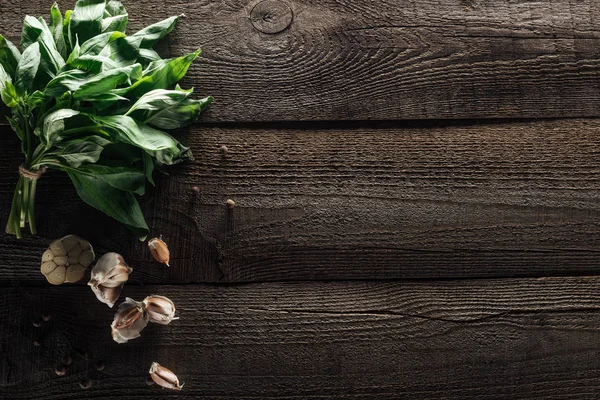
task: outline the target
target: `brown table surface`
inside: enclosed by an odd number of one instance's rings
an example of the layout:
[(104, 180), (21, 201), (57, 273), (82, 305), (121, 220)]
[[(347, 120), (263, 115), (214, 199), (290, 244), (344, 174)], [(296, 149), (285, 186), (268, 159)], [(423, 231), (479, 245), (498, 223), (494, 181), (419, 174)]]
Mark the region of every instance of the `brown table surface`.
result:
[[(600, 27), (600, 4), (593, 0), (376, 0), (154, 1), (125, 1), (130, 17), (130, 32), (170, 15), (187, 14), (177, 30), (158, 46), (163, 55), (178, 55), (201, 46), (204, 51), (182, 84), (217, 100), (193, 127), (179, 131), (176, 136), (191, 146), (195, 160), (170, 169), (140, 201), (154, 236), (162, 236), (173, 252), (170, 269), (153, 261), (146, 247), (121, 226), (83, 203), (64, 174), (51, 171), (39, 181), (37, 207), (38, 235), (19, 239), (0, 233), (0, 399), (165, 399), (178, 397), (216, 399), (599, 399), (600, 395), (600, 122)], [(92, 242), (97, 254), (117, 250), (135, 270), (121, 295), (139, 300), (150, 294), (166, 295), (176, 303), (180, 318), (167, 326), (150, 325), (137, 340), (120, 345), (112, 341), (109, 328), (115, 310), (98, 302), (85, 282), (52, 288), (39, 271), (40, 256), (51, 240), (74, 233)], [(4, 121), (0, 127), (0, 225), (6, 224), (20, 160), (19, 141)], [(0, 32), (18, 43), (23, 15), (47, 15), (50, 3), (40, 0), (0, 2)], [(186, 385), (180, 393), (145, 384), (152, 360), (173, 369)], [(66, 376), (57, 377), (54, 370), (66, 354), (73, 359)], [(78, 383), (89, 376), (93, 387), (83, 391)], [(72, 1), (58, 1), (62, 10), (73, 6)], [(99, 360), (107, 366), (100, 372), (94, 366)], [(225, 205), (229, 198), (237, 203), (232, 210)], [(51, 319), (35, 327), (46, 313)]]

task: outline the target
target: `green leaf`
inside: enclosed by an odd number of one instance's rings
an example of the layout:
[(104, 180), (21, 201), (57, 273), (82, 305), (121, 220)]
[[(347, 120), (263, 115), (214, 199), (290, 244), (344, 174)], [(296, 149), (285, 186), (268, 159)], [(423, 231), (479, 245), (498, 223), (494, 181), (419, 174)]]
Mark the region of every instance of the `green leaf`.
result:
[(201, 49), (181, 57), (164, 60), (158, 60), (153, 62), (144, 70), (141, 78), (130, 87), (119, 90), (118, 93), (130, 97), (132, 96), (139, 97), (152, 90), (157, 89), (165, 89), (176, 83), (184, 77), (193, 61), (199, 56)]
[(81, 173), (76, 170), (67, 170), (68, 173), (79, 195), (84, 202), (97, 209), (127, 226), (141, 240), (145, 240), (148, 234), (149, 230), (137, 201), (133, 194), (115, 188), (109, 184), (104, 180), (92, 175), (88, 175)]
[(50, 30), (54, 39), (55, 44), (57, 50), (63, 59), (66, 59), (68, 55), (67, 52), (67, 48), (64, 36), (63, 27), (63, 18), (61, 13), (58, 7), (57, 3), (54, 3), (50, 11)]
[(147, 153), (145, 151), (143, 154), (143, 162), (144, 170), (146, 177), (147, 180), (155, 187), (155, 183), (153, 177), (154, 167), (155, 167), (153, 158)]
[(102, 32), (102, 23), (105, 7), (105, 0), (78, 0), (70, 18), (69, 27), (69, 34), (68, 36), (71, 46), (75, 46), (76, 38), (80, 43), (84, 43), (89, 39), (94, 37)]
[(105, 32), (90, 39), (81, 45), (80, 55), (99, 55), (104, 48), (108, 45), (116, 40), (127, 36), (121, 32)]
[(60, 140), (59, 134), (65, 130), (65, 120), (73, 117), (79, 114), (80, 112), (75, 110), (69, 109), (60, 109), (47, 115), (44, 120), (42, 133), (40, 138), (42, 142), (48, 145), (52, 143)]
[(73, 97), (77, 99), (90, 98), (95, 96), (104, 94), (109, 91), (126, 82), (133, 78), (139, 77), (141, 73), (141, 64), (134, 64), (134, 65), (108, 70), (88, 78), (82, 85), (73, 92)]
[(161, 58), (159, 54), (155, 51), (151, 49), (145, 49), (141, 48), (139, 51), (139, 56), (138, 54), (137, 62), (138, 62), (145, 68), (151, 63), (154, 61), (160, 60)]
[(21, 57), (17, 66), (15, 84), (16, 90), (19, 95), (21, 95), (30, 90), (32, 86), (40, 64), (40, 47), (38, 42), (36, 42), (25, 49)]
[(69, 34), (69, 30), (70, 20), (72, 16), (73, 12), (73, 10), (68, 10), (64, 12), (63, 23), (63, 37), (65, 41), (66, 47), (66, 53), (69, 54), (74, 46), (70, 43)]
[(150, 127), (147, 125), (136, 121), (132, 118), (124, 115), (102, 116), (89, 115), (90, 118), (95, 121), (106, 129), (116, 141), (130, 144), (140, 148), (157, 159), (157, 163), (170, 165), (191, 157), (189, 150), (171, 136), (163, 132)]
[(86, 55), (75, 58), (69, 64), (72, 66), (82, 70), (94, 73), (97, 73), (108, 70), (118, 68), (118, 65), (112, 60), (108, 58), (101, 56), (89, 55)]
[(2, 100), (6, 105), (6, 106), (11, 108), (16, 107), (19, 103), (19, 98), (17, 94), (15, 86), (12, 83), (12, 79), (0, 64), (0, 96)]
[(112, 42), (100, 52), (100, 55), (112, 59), (118, 66), (127, 66), (136, 63), (139, 53), (139, 46), (141, 42), (141, 38), (127, 37), (121, 37)]
[(173, 30), (180, 18), (179, 16), (173, 16), (161, 21), (151, 25), (133, 34), (132, 36), (142, 38), (141, 46), (139, 47), (148, 49), (153, 47), (157, 42)]
[(75, 70), (67, 71), (60, 74), (48, 84), (45, 90), (46, 97), (56, 97), (67, 91), (72, 91), (74, 99), (88, 99), (100, 95), (105, 94), (119, 85), (129, 82), (130, 78), (136, 79), (141, 73), (141, 65), (135, 64), (130, 66), (109, 70), (96, 74), (91, 74), (85, 71)]
[(190, 124), (197, 120), (199, 114), (207, 108), (213, 101), (213, 96), (209, 96), (200, 100), (190, 99), (186, 99), (176, 106), (166, 108), (154, 113), (147, 113), (141, 121), (145, 123), (161, 129), (177, 129)]
[(97, 162), (105, 146), (111, 143), (110, 141), (99, 136), (87, 136), (63, 142), (58, 150), (51, 153), (48, 155), (58, 157), (65, 163), (74, 168), (80, 168), (83, 163), (93, 163)]
[(45, 97), (44, 93), (38, 90), (35, 91), (35, 92), (30, 95), (27, 99), (27, 103), (30, 109), (33, 109), (37, 107), (42, 104), (45, 98)]
[(106, 6), (104, 14), (104, 18), (102, 24), (102, 32), (117, 31), (125, 33), (128, 21), (128, 14), (125, 8), (120, 1), (114, 0), (110, 0)]
[(35, 42), (39, 43), (40, 57), (40, 65), (36, 83), (37, 86), (42, 87), (46, 85), (51, 79), (55, 77), (58, 72), (65, 64), (64, 60), (58, 51), (52, 33), (42, 18), (37, 19), (30, 16), (26, 16), (24, 21), (22, 37), (22, 47), (25, 49)]
[(141, 195), (145, 194), (145, 184), (146, 178), (144, 173), (138, 169), (130, 167), (114, 166), (107, 166), (99, 164), (88, 164), (79, 168), (80, 171), (100, 178), (113, 187), (120, 190)]
[(213, 100), (212, 96), (197, 100), (190, 99), (191, 91), (157, 89), (147, 93), (136, 102), (126, 114), (132, 116), (137, 120), (161, 129), (176, 129), (188, 125), (197, 119), (201, 111), (207, 108)]
[(15, 77), (16, 68), (20, 59), (21, 55), (19, 51), (14, 44), (4, 37), (5, 36), (0, 35), (0, 63), (11, 77)]
[(125, 115), (128, 115), (137, 110), (141, 110), (158, 111), (168, 107), (176, 106), (191, 95), (192, 91), (171, 90), (161, 89), (156, 89), (145, 94), (133, 105)]

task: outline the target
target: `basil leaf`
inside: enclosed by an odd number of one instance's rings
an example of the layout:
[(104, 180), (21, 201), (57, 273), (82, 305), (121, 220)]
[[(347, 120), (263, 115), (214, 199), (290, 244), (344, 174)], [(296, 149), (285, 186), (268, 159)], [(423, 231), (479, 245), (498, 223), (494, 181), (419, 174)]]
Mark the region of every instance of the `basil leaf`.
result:
[(114, 61), (118, 66), (127, 66), (136, 63), (139, 53), (139, 47), (141, 40), (140, 38), (128, 37), (121, 37), (112, 42), (100, 52), (100, 55), (107, 57)]
[(130, 144), (140, 148), (157, 159), (157, 163), (170, 165), (182, 161), (183, 159), (191, 157), (189, 150), (171, 136), (163, 132), (150, 127), (147, 125), (136, 121), (132, 118), (124, 115), (102, 116), (89, 115), (90, 118), (105, 128), (113, 137), (117, 141)]
[(120, 1), (114, 0), (110, 0), (106, 6), (104, 14), (104, 18), (102, 24), (102, 32), (117, 31), (125, 33), (128, 21), (128, 14), (125, 8)]
[(38, 42), (35, 43), (26, 48), (21, 57), (17, 66), (15, 84), (16, 90), (19, 95), (22, 95), (31, 89), (40, 64), (40, 47)]
[(192, 94), (192, 91), (171, 90), (161, 89), (156, 89), (145, 94), (133, 105), (125, 115), (128, 115), (137, 110), (144, 110), (157, 111), (169, 107), (177, 105)]
[(154, 160), (148, 153), (144, 152), (143, 155), (143, 162), (144, 170), (146, 177), (147, 180), (155, 187), (155, 183), (153, 178), (154, 164)]
[(115, 188), (124, 191), (141, 195), (145, 194), (145, 182), (146, 178), (144, 173), (138, 169), (130, 167), (114, 166), (107, 166), (99, 164), (87, 164), (78, 169), (82, 172), (96, 176)]
[(69, 28), (69, 33), (68, 37), (71, 45), (73, 48), (77, 39), (80, 43), (84, 43), (89, 39), (101, 33), (102, 29), (102, 23), (105, 7), (105, 0), (78, 0), (70, 17)]
[(80, 55), (99, 55), (102, 50), (108, 45), (116, 40), (127, 36), (121, 32), (107, 32), (96, 36), (88, 40), (81, 45)]
[(143, 29), (133, 34), (132, 36), (142, 38), (141, 47), (147, 49), (151, 48), (161, 39), (173, 30), (180, 18), (177, 16), (173, 16), (161, 21), (154, 24), (150, 25)]
[(187, 125), (196, 120), (201, 112), (208, 107), (214, 98), (210, 97), (198, 100), (188, 99), (193, 91), (171, 90), (158, 89), (147, 93), (136, 102), (126, 114), (132, 116), (137, 120), (162, 129), (176, 129)]
[(191, 99), (186, 99), (176, 106), (166, 108), (154, 113), (149, 113), (145, 114), (141, 121), (158, 128), (163, 129), (177, 129), (192, 123), (198, 118), (200, 113), (206, 109), (213, 102), (213, 97), (210, 96), (205, 98), (197, 100)]
[(72, 60), (69, 64), (72, 66), (82, 70), (94, 73), (98, 73), (102, 71), (113, 69), (118, 67), (116, 63), (112, 60), (108, 58), (102, 56), (88, 55), (83, 55), (85, 56), (80, 56)]
[(58, 52), (64, 60), (67, 58), (67, 48), (64, 36), (63, 27), (63, 18), (61, 13), (58, 7), (57, 3), (54, 3), (50, 11), (50, 30), (54, 39), (55, 45)]
[(181, 57), (164, 60), (158, 60), (153, 62), (144, 70), (141, 78), (130, 87), (119, 90), (117, 94), (123, 94), (129, 96), (139, 97), (152, 90), (157, 89), (165, 89), (176, 83), (184, 77), (193, 61), (199, 56), (201, 49)]
[(47, 115), (44, 120), (42, 134), (40, 138), (42, 142), (48, 145), (59, 140), (58, 134), (65, 130), (65, 120), (75, 116), (81, 112), (75, 110), (69, 109), (60, 109)]
[(81, 173), (76, 170), (67, 170), (68, 174), (72, 181), (79, 195), (84, 202), (97, 209), (127, 226), (141, 240), (145, 240), (148, 234), (149, 230), (142, 213), (140, 206), (133, 194), (115, 188), (109, 184), (104, 180), (92, 175), (88, 175)]
[(42, 104), (45, 98), (45, 97), (44, 93), (38, 90), (35, 91), (35, 92), (30, 95), (27, 99), (27, 103), (30, 109), (33, 109), (37, 107)]
[(156, 61), (161, 59), (160, 55), (155, 51), (151, 49), (146, 49), (140, 48), (139, 53), (137, 60), (137, 62), (141, 64), (145, 69), (151, 62)]
[(21, 56), (19, 51), (14, 44), (4, 37), (5, 36), (0, 35), (0, 63), (11, 77), (15, 76), (16, 69)]
[(39, 72), (36, 78), (36, 86), (41, 87), (45, 86), (51, 79), (55, 77), (58, 72), (65, 64), (64, 60), (58, 51), (52, 34), (45, 21), (41, 18), (37, 19), (26, 15), (23, 27), (22, 42), (22, 47), (25, 49), (35, 42), (39, 43), (41, 56)]
[(63, 23), (63, 37), (65, 41), (66, 47), (66, 53), (69, 54), (74, 46), (70, 43), (69, 34), (69, 30), (70, 20), (72, 16), (73, 10), (68, 10), (64, 12)]
[(49, 154), (49, 156), (54, 156), (58, 157), (68, 165), (74, 168), (78, 168), (85, 163), (93, 163), (97, 162), (105, 146), (111, 143), (109, 140), (98, 136), (87, 136), (63, 142), (58, 150)]
[(134, 79), (141, 74), (141, 65), (135, 64), (130, 66), (108, 70), (91, 76), (87, 71), (74, 70), (61, 73), (48, 84), (45, 90), (46, 97), (56, 97), (67, 91), (73, 92), (73, 97), (77, 99), (90, 98), (107, 93), (112, 89), (119, 85), (127, 82), (132, 78)]
[(12, 80), (9, 74), (5, 71), (4, 67), (0, 64), (0, 97), (7, 107), (16, 107), (18, 104), (18, 98), (15, 87), (12, 83)]

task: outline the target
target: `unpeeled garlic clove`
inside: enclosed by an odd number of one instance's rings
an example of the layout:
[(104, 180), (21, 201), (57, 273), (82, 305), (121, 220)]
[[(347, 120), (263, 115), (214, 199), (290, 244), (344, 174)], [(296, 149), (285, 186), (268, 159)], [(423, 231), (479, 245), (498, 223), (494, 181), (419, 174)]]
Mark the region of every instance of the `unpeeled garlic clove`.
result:
[(165, 325), (169, 324), (173, 320), (178, 318), (174, 317), (175, 313), (175, 306), (173, 302), (166, 297), (157, 295), (153, 295), (146, 297), (143, 301), (143, 306), (148, 315), (150, 322), (153, 322)]
[(143, 309), (143, 304), (130, 298), (126, 298), (125, 302), (121, 303), (111, 325), (113, 339), (118, 343), (124, 343), (141, 336), (140, 333), (148, 324), (148, 318)]
[(151, 377), (154, 382), (163, 387), (168, 389), (181, 390), (183, 386), (183, 384), (180, 385), (179, 381), (177, 377), (173, 372), (157, 363), (158, 362), (153, 362), (149, 371)]
[(76, 282), (83, 278), (86, 270), (93, 261), (95, 256), (92, 247), (90, 243), (74, 235), (68, 235), (51, 243), (49, 247), (42, 255), (41, 271), (50, 283), (57, 285), (64, 283), (71, 283)]
[(154, 238), (148, 241), (148, 247), (153, 257), (159, 262), (165, 264), (169, 267), (170, 256), (170, 252), (166, 243), (162, 239), (158, 238)]
[(122, 256), (116, 253), (112, 252), (106, 254), (101, 257), (93, 268), (91, 274), (91, 278), (88, 283), (100, 301), (107, 304), (112, 308), (115, 302), (118, 298), (123, 287), (133, 269), (128, 266)]

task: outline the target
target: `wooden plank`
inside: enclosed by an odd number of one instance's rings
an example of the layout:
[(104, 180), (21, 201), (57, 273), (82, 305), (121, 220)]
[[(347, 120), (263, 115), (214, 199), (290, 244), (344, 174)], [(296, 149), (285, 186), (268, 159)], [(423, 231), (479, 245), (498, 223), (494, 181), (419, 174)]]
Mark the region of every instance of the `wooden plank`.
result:
[[(141, 283), (226, 282), (295, 280), (487, 277), (597, 274), (600, 267), (600, 147), (598, 119), (486, 124), (462, 124), (397, 126), (386, 124), (370, 127), (322, 127), (318, 129), (253, 127), (245, 128), (194, 128), (183, 140), (192, 146), (195, 161), (169, 169), (170, 176), (161, 176), (156, 190), (141, 200), (154, 236), (163, 235), (173, 253), (172, 269), (153, 262), (146, 248), (119, 226), (81, 203), (65, 177), (55, 172), (39, 180), (38, 223), (41, 236), (20, 241), (0, 234), (0, 282), (6, 284), (13, 280), (45, 283), (38, 271), (38, 258), (50, 240), (73, 232), (91, 240), (99, 252), (120, 251), (136, 270), (131, 279)], [(18, 164), (17, 141), (9, 134), (0, 135), (0, 223), (6, 223)], [(226, 199), (236, 200), (235, 209), (226, 208)], [(219, 151), (223, 144), (229, 149), (225, 155)]]
[[(180, 395), (196, 398), (225, 399), (255, 398), (266, 399), (395, 399), (399, 398), (490, 399), (522, 398), (551, 399), (595, 399), (600, 389), (600, 351), (597, 345), (600, 339), (600, 281), (599, 277), (459, 281), (427, 283), (279, 283), (227, 286), (126, 286), (125, 295), (140, 299), (151, 293), (165, 294), (177, 304), (179, 319), (167, 326), (149, 325), (140, 338), (121, 346), (111, 341), (109, 328), (113, 311), (96, 301), (89, 289), (81, 287), (0, 289), (0, 316), (4, 322), (0, 327), (2, 358), (0, 396), (5, 400), (27, 398), (44, 399), (172, 398), (173, 393), (146, 386), (144, 380), (152, 360), (171, 367), (186, 385)], [(54, 373), (55, 365), (69, 352), (74, 360), (66, 376), (58, 378)], [(36, 329), (31, 324), (46, 311), (53, 319)], [(94, 382), (88, 391), (81, 390), (77, 382), (88, 375)], [(103, 360), (107, 368), (99, 373), (93, 368), (96, 360)], [(74, 348), (89, 355), (87, 362), (74, 352)], [(36, 339), (41, 345), (36, 347), (31, 344)]]
[[(206, 121), (237, 121), (462, 118), (598, 116), (600, 107), (600, 7), (595, 0), (488, 1), (466, 0), (376, 0), (372, 1), (350, 0), (232, 0), (225, 2), (199, 0), (182, 2), (145, 0), (128, 3), (132, 32), (146, 24), (167, 16), (186, 12), (186, 20), (161, 48), (164, 53), (173, 55), (203, 47), (204, 51), (201, 61), (193, 67), (185, 85), (196, 85), (202, 94), (212, 94), (218, 100), (205, 116)], [(17, 4), (2, 2), (0, 31), (13, 39), (19, 39), (23, 14), (47, 15), (48, 1), (34, 0)], [(61, 9), (72, 7), (73, 1), (60, 0)]]

